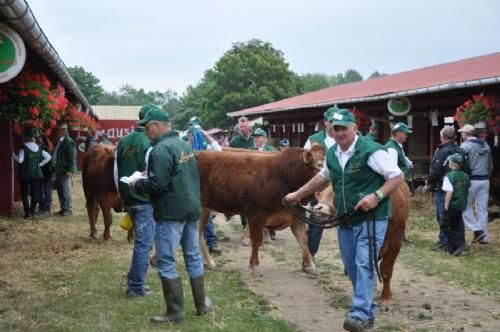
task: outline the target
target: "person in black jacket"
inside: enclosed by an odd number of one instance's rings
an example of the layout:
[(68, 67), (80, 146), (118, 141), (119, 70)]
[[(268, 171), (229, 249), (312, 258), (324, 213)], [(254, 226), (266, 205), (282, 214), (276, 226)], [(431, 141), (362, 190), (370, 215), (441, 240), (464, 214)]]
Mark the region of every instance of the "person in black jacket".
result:
[[(41, 200), (39, 206), (39, 210), (37, 213), (43, 214), (47, 213), (51, 213), (52, 198), (53, 182), (53, 168), (52, 163), (46, 163), (41, 169), (43, 174), (43, 178), (41, 184)], [(43, 136), (37, 138), (37, 142), (40, 147), (52, 157), (52, 152), (49, 147), (47, 137)]]
[[(449, 170), (447, 160), (448, 156), (460, 151), (459, 147), (456, 143), (456, 134), (455, 129), (451, 126), (445, 126), (440, 132), (440, 137), (441, 143), (436, 150), (432, 159), (430, 168), (430, 172), (426, 180), (426, 187), (435, 189), (436, 220), (441, 227), (445, 211), (445, 193), (442, 189), (442, 186), (444, 177)], [(438, 242), (436, 246), (433, 250), (448, 250), (448, 240), (444, 232), (440, 230)], [(464, 228), (463, 219), (459, 226), (462, 230)], [(461, 232), (462, 235), (465, 232)]]

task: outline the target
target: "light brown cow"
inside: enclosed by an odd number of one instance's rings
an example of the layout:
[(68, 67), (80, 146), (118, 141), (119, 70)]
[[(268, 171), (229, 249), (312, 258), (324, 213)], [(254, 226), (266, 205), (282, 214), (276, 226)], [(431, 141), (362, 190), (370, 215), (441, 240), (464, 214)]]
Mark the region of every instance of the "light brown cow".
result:
[(278, 153), (234, 151), (212, 152), (206, 151), (196, 152), (201, 184), (201, 195), (203, 211), (200, 223), (200, 246), (205, 262), (209, 265), (214, 265), (203, 238), (203, 232), (206, 227), (210, 210), (232, 215), (241, 213), (247, 217), (251, 240), (252, 250), (250, 261), (250, 266), (254, 275), (260, 274), (258, 267), (259, 263), (258, 252), (263, 239), (263, 228), (278, 230), (290, 227), (298, 242), (303, 254), (304, 271), (316, 274), (316, 269), (307, 245), (306, 225), (296, 219), (282, 204), (282, 199), (286, 193), (296, 190), (313, 177), (321, 167), (324, 156), (324, 148), (316, 147), (310, 151), (294, 148)]
[[(390, 196), (392, 203), (392, 216), (389, 222), (384, 242), (379, 255), (381, 277), (383, 281), (383, 287), (381, 299), (381, 304), (385, 306), (392, 304), (392, 294), (390, 284), (396, 259), (399, 253), (407, 219), (408, 219), (410, 210), (410, 189), (404, 181)], [(331, 215), (335, 215), (335, 210), (333, 204), (333, 190), (331, 185), (321, 192), (316, 194), (318, 205), (314, 208), (320, 210), (322, 214)]]
[(104, 240), (111, 239), (110, 228), (112, 221), (111, 207), (117, 212), (123, 211), (123, 204), (117, 192), (114, 180), (113, 172), (114, 162), (114, 146), (102, 144), (98, 144), (90, 149), (84, 156), (82, 173), (83, 187), (86, 200), (86, 205), (90, 227), (90, 236), (93, 240), (98, 238), (96, 225), (99, 213), (99, 206), (103, 214), (105, 228), (103, 236)]

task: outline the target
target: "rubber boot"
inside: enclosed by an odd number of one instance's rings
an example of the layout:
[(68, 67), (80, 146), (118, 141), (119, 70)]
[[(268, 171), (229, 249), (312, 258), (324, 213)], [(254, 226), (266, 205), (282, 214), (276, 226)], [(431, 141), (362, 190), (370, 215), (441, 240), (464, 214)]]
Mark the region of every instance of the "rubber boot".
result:
[(197, 311), (197, 315), (201, 316), (213, 311), (213, 305), (210, 299), (205, 296), (204, 287), (204, 280), (203, 275), (199, 276), (200, 277), (190, 279), (191, 288), (193, 296), (195, 306)]
[(182, 285), (180, 277), (176, 279), (162, 279), (162, 285), (164, 297), (167, 309), (166, 314), (162, 316), (155, 316), (151, 318), (151, 322), (159, 323), (178, 322), (183, 320), (183, 302), (184, 302)]

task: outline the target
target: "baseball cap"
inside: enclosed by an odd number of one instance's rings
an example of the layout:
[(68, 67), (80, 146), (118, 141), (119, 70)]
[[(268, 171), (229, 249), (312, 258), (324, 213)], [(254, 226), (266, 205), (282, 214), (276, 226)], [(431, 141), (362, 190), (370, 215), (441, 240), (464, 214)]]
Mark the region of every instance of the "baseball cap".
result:
[(447, 158), (448, 161), (461, 165), (463, 165), (464, 161), (463, 156), (459, 153), (456, 153), (449, 155)]
[(464, 132), (469, 134), (474, 133), (475, 129), (476, 129), (473, 125), (469, 124), (465, 124), (463, 127), (458, 130), (458, 132)]
[(332, 126), (340, 126), (347, 127), (352, 124), (356, 124), (356, 121), (354, 116), (349, 110), (345, 109), (338, 109), (330, 115), (332, 123)]
[(413, 132), (406, 124), (402, 122), (398, 122), (392, 127), (392, 131), (394, 132), (396, 131), (400, 131), (409, 134), (413, 133)]
[(267, 133), (262, 129), (261, 128), (257, 128), (252, 135), (253, 136), (258, 136), (267, 137)]
[(141, 120), (137, 121), (137, 124), (143, 126), (147, 124), (147, 123), (151, 121), (168, 122), (169, 120), (168, 115), (169, 114), (158, 107), (153, 105), (151, 106), (153, 106), (150, 111), (146, 113), (145, 117)]

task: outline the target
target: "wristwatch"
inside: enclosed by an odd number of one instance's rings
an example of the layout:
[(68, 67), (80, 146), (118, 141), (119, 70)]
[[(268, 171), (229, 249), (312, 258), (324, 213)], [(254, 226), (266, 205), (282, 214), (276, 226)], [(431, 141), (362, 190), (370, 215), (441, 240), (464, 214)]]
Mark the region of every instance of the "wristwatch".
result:
[(378, 202), (379, 202), (385, 198), (384, 194), (379, 190), (375, 191), (374, 193), (376, 197)]

